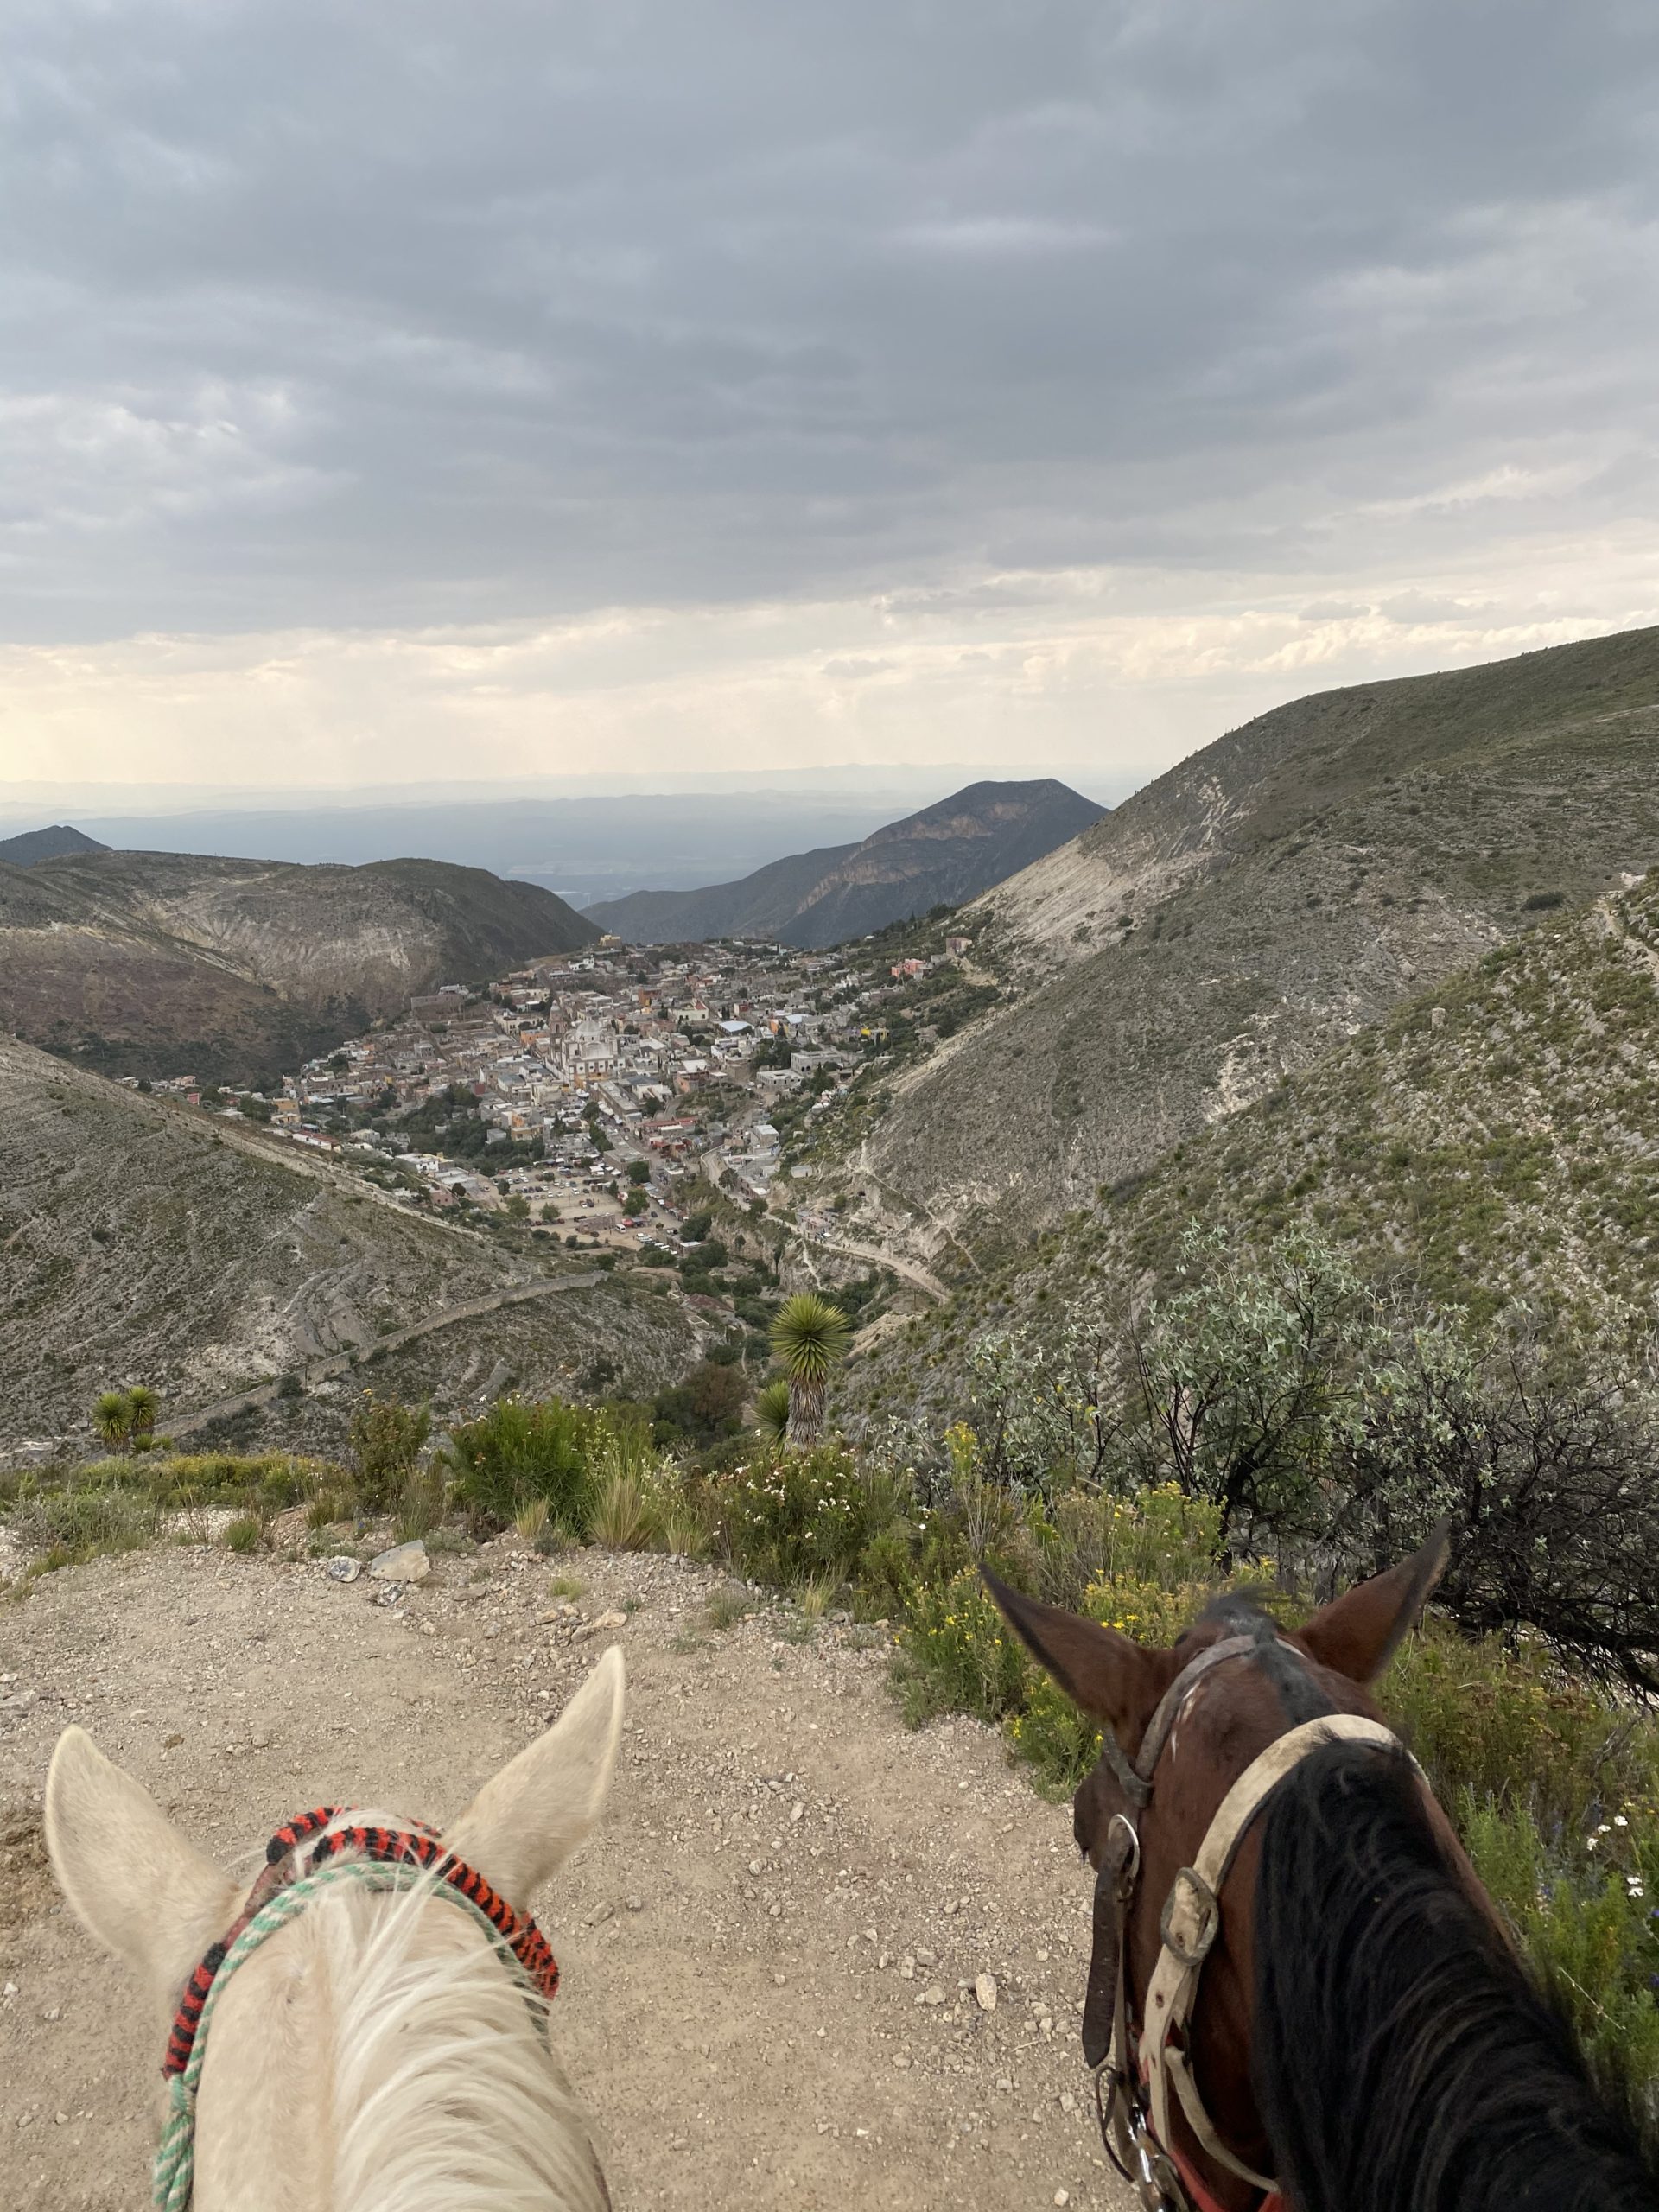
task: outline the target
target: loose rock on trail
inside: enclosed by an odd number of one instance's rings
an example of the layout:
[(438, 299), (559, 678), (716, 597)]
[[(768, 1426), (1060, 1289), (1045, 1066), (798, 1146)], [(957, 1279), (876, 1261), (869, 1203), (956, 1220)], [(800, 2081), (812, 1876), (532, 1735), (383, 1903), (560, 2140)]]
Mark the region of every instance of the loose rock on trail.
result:
[(40, 1840), (40, 1799), (52, 1745), (71, 1719), (143, 1780), (194, 1839), (251, 1878), (264, 1837), (290, 1813), (329, 1800), (445, 1816), (553, 1716), (607, 1642), (626, 1650), (630, 1697), (616, 1783), (604, 1824), (537, 1904), (563, 1970), (554, 2037), (597, 2127), (617, 2208), (1124, 2208), (1128, 2196), (1104, 2165), (1077, 2031), (1089, 1937), (1089, 1885), (1071, 1840), (1069, 1812), (1038, 1799), (990, 1730), (961, 1719), (906, 1733), (887, 1692), (887, 1637), (765, 1605), (728, 1629), (709, 1626), (706, 1602), (727, 1580), (715, 1570), (645, 1555), (584, 1552), (552, 1562), (508, 1537), (474, 1554), (435, 1554), (425, 1583), (334, 1582), (324, 1566), (169, 1547), (58, 1572), (0, 1611), (0, 2212), (145, 2205), (162, 2029), (60, 1903)]

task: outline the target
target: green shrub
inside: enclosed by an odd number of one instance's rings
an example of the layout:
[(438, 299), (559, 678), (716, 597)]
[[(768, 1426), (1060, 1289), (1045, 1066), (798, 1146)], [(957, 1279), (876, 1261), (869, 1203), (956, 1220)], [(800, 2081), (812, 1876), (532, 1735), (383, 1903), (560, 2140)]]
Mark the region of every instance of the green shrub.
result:
[(454, 1427), (448, 1458), (454, 1500), (475, 1519), (494, 1528), (508, 1525), (523, 1505), (536, 1497), (547, 1500), (550, 1522), (563, 1535), (578, 1539), (586, 1534), (592, 1504), (590, 1457), (595, 1427), (603, 1417), (592, 1410), (555, 1398), (532, 1402), (512, 1396), (499, 1400), (476, 1421)]
[(659, 1390), (652, 1402), (653, 1430), (658, 1443), (671, 1444), (683, 1439), (699, 1445), (738, 1433), (747, 1395), (747, 1382), (729, 1358), (712, 1355), (690, 1370), (680, 1383)]
[(1379, 1687), (1379, 1699), (1391, 1723), (1409, 1743), (1442, 1802), (1524, 1815), (1550, 1844), (1581, 1840), (1610, 1808), (1623, 1810), (1628, 1800), (1659, 1797), (1659, 1742), (1654, 1725), (1637, 1709), (1613, 1707), (1591, 1686), (1573, 1678), (1537, 1643), (1511, 1646), (1497, 1637), (1471, 1641), (1433, 1621), (1402, 1647)]
[(1659, 2010), (1654, 1997), (1659, 1976), (1659, 1927), (1653, 1901), (1659, 1894), (1659, 1834), (1651, 1805), (1600, 1824), (1576, 1848), (1551, 1849), (1528, 1814), (1465, 1801), (1460, 1827), (1476, 1870), (1515, 1928), (1531, 1964), (1567, 2011), (1595, 2070), (1611, 2091), (1629, 2091), (1650, 2126), (1659, 2117)]
[(960, 1710), (995, 1723), (1022, 1709), (1029, 1672), (1023, 1650), (987, 1592), (976, 1569), (965, 1569), (946, 1583), (919, 1584), (914, 1592), (909, 1620), (900, 1637), (895, 1672), (906, 1720), (912, 1726), (938, 1713)]
[(709, 1493), (715, 1526), (733, 1562), (754, 1579), (785, 1587), (828, 1572), (842, 1580), (851, 1575), (871, 1538), (893, 1520), (897, 1495), (892, 1478), (878, 1469), (864, 1466), (842, 1446), (825, 1443), (807, 1452), (763, 1452), (715, 1478)]
[(259, 1520), (252, 1514), (239, 1515), (228, 1523), (224, 1532), (224, 1541), (232, 1551), (242, 1554), (251, 1554), (257, 1549), (261, 1542), (263, 1532)]
[(916, 1585), (912, 1531), (906, 1523), (894, 1522), (879, 1530), (867, 1543), (858, 1560), (854, 1578), (855, 1612), (862, 1620), (902, 1620), (912, 1604)]
[(153, 1541), (159, 1532), (161, 1515), (154, 1499), (143, 1486), (104, 1485), (42, 1491), (20, 1497), (10, 1516), (13, 1529), (26, 1547), (42, 1554), (36, 1565), (41, 1571), (143, 1547)]
[(383, 1509), (400, 1496), (430, 1431), (430, 1417), (426, 1407), (410, 1408), (366, 1389), (348, 1427), (348, 1449), (365, 1502), (371, 1509)]
[(1182, 1590), (1215, 1581), (1221, 1540), (1221, 1510), (1214, 1501), (1188, 1495), (1173, 1483), (1149, 1486), (1128, 1498), (1103, 1491), (1080, 1488), (1060, 1494), (1045, 1518), (1033, 1520), (1042, 1561), (1043, 1594), (1052, 1601), (1075, 1610), (1092, 1611), (1091, 1586), (1121, 1580), (1166, 1590)]
[(1014, 1751), (1033, 1767), (1046, 1794), (1065, 1795), (1074, 1791), (1096, 1763), (1104, 1738), (1096, 1722), (1081, 1711), (1045, 1672), (1033, 1669), (1023, 1709), (1010, 1714), (1004, 1726)]

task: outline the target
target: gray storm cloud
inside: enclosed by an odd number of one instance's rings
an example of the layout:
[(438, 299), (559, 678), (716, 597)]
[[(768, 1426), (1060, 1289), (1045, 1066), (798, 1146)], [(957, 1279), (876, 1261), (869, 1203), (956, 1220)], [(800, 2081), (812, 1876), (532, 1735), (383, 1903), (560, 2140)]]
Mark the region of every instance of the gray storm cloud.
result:
[(1603, 526), (1650, 511), (1656, 14), (1618, 0), (1056, 0), (472, 2), (57, 0), (8, 11), (0, 150), (8, 206), (0, 297), (0, 621), (12, 640), (563, 615), (610, 602), (670, 604), (928, 588), (940, 575), (1104, 565), (1274, 575), (1452, 561), (1485, 532)]

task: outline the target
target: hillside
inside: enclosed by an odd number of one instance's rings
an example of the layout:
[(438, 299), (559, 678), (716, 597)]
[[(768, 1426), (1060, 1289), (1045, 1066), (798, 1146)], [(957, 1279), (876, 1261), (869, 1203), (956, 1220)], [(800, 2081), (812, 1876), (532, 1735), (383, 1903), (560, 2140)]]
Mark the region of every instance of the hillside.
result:
[(1060, 846), (1100, 819), (1103, 810), (1052, 779), (1033, 782), (980, 782), (902, 821), (885, 825), (856, 845), (825, 848), (780, 860), (736, 882), (687, 892), (640, 893), (587, 909), (590, 918), (632, 943), (671, 943), (740, 935), (767, 938), (802, 948), (820, 948), (871, 932), (943, 904), (955, 906), (980, 894)]
[(1266, 715), (1179, 765), (1071, 843), (993, 893), (973, 910), (976, 951), (1018, 987), (1010, 999), (821, 1140), (818, 1189), (848, 1194), (849, 1231), (933, 1259), (959, 1236), (984, 1257), (1152, 1166), (1176, 1144), (1237, 1110), (1403, 999), (1529, 927), (1556, 902), (1580, 903), (1659, 860), (1659, 631), (1644, 630), (1452, 673), (1319, 694)]
[(0, 865), (0, 1027), (107, 1073), (156, 1077), (193, 1072), (208, 1081), (263, 1084), (406, 1004), (410, 995), (446, 981), (490, 976), (531, 957), (571, 951), (599, 933), (552, 893), (474, 869), (412, 859), (344, 868), (99, 850), (41, 861), (26, 870)]
[[(527, 1290), (547, 1280), (540, 1258), (518, 1258), (477, 1233), (413, 1217), (346, 1172), (258, 1134), (84, 1073), (24, 1045), (0, 1041), (0, 1360), (11, 1381), (0, 1402), (0, 1447), (87, 1433), (86, 1415), (99, 1389), (143, 1380), (162, 1392), (164, 1424), (258, 1383), (386, 1346), (360, 1380), (415, 1381), (410, 1395), (461, 1403), (503, 1363), (528, 1387), (563, 1388), (599, 1353), (649, 1387), (677, 1376), (695, 1356), (696, 1328), (682, 1309), (602, 1279), (464, 1318), (420, 1338), (418, 1359), (399, 1356), (397, 1334), (446, 1312)], [(335, 1440), (360, 1382), (319, 1373), (315, 1389), (243, 1424), (276, 1441)]]
[(1170, 1287), (1180, 1235), (1195, 1220), (1262, 1243), (1294, 1220), (1320, 1224), (1368, 1277), (1408, 1285), (1427, 1303), (1490, 1317), (1513, 1301), (1545, 1318), (1551, 1331), (1607, 1338), (1620, 1309), (1650, 1317), (1659, 1299), (1659, 874), (1547, 920), (1420, 995), (1278, 1084), (1262, 1099), (1094, 1202), (960, 1290), (952, 1304), (887, 1338), (855, 1366), (850, 1402), (861, 1408), (917, 1399), (917, 1378), (935, 1367), (941, 1387), (956, 1379), (966, 1335), (992, 1317), (1027, 1320), (1092, 1281), (1112, 1299)]
[(0, 839), (0, 863), (26, 868), (44, 861), (75, 854), (101, 852), (110, 849), (70, 825), (59, 824)]

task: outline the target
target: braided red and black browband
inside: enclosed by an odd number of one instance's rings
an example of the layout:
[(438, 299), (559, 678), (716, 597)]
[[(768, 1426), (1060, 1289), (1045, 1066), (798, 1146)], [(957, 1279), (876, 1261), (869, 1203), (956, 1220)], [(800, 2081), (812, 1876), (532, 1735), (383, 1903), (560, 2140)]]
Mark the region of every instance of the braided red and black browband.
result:
[(301, 1847), (317, 1837), (307, 1871), (346, 1853), (378, 1863), (414, 1865), (455, 1890), (486, 1916), (543, 1999), (550, 2002), (559, 1987), (559, 1969), (552, 1951), (533, 1918), (518, 1915), (477, 1871), (447, 1850), (435, 1831), (418, 1821), (405, 1828), (351, 1823), (331, 1828), (343, 1808), (322, 1806), (296, 1816), (276, 1831), (266, 1847), (266, 1866), (254, 1884), (241, 1914), (225, 1936), (209, 1949), (189, 1976), (171, 2027), (162, 2069), (164, 2076), (182, 2074), (188, 2063), (207, 1996), (232, 1944), (264, 1906), (295, 1877), (289, 1863)]

